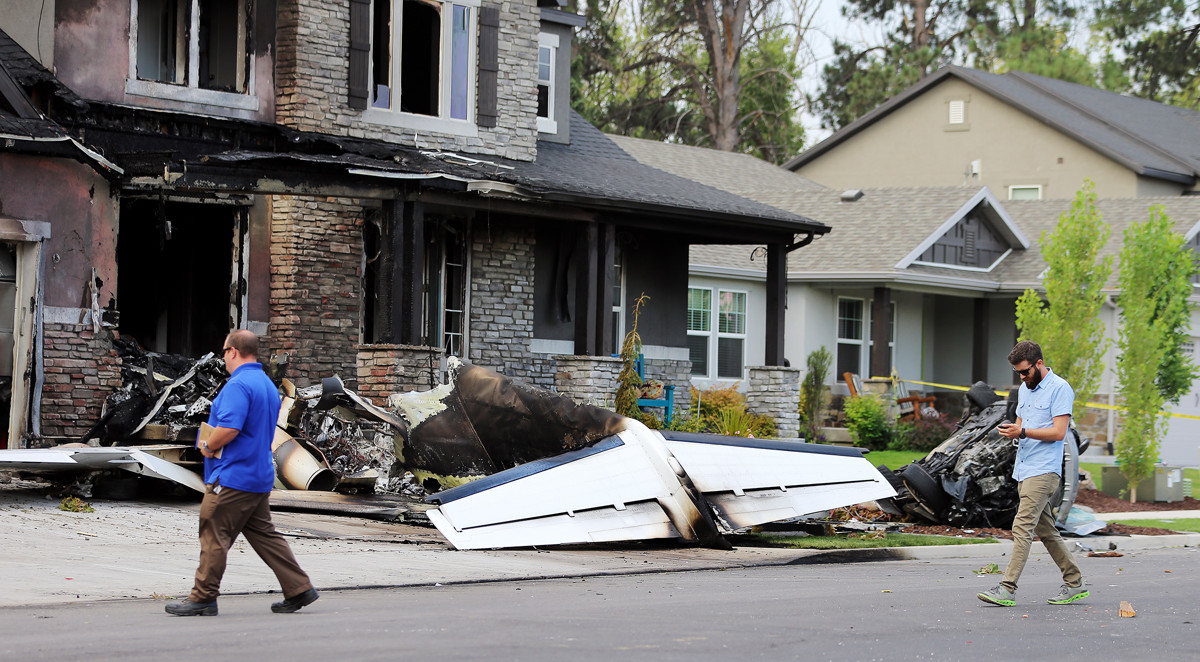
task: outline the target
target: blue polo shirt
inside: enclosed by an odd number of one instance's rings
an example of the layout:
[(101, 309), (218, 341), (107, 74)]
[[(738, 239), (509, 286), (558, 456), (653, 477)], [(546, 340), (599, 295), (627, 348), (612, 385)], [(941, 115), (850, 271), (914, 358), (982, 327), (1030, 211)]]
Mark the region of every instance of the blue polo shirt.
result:
[(280, 399), (277, 388), (265, 374), (260, 363), (247, 363), (237, 368), (213, 402), (208, 423), (213, 426), (231, 428), (241, 431), (232, 441), (221, 449), (221, 458), (206, 458), (204, 476), (205, 484), (218, 483), (222, 486), (246, 492), (269, 493), (276, 479), (271, 447), (280, 407)]
[[(1023, 381), (1019, 389), (1017, 413), (1025, 430), (1052, 427), (1054, 416), (1071, 415), (1075, 395), (1071, 386), (1063, 379), (1049, 370), (1045, 376), (1032, 391)], [(1049, 473), (1061, 474), (1064, 454), (1064, 440), (1044, 441), (1026, 438), (1020, 440), (1012, 477), (1018, 481)]]

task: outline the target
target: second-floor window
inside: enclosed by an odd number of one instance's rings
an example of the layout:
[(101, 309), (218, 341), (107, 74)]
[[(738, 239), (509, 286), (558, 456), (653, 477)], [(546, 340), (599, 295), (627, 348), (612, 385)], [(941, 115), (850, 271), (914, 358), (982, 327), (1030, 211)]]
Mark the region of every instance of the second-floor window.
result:
[(478, 2), (471, 0), (440, 1), (436, 0), (373, 0), (371, 21), (370, 106), (374, 109), (396, 113), (448, 120), (471, 120), (473, 116), (475, 85), (475, 42)]
[[(131, 0), (131, 39), (132, 63), (130, 79), (134, 92), (140, 94), (169, 93), (169, 89), (154, 89), (155, 84), (176, 86), (180, 88), (244, 94), (250, 90), (251, 71), (248, 54), (248, 0)], [(197, 101), (212, 101), (197, 97)]]
[(555, 102), (555, 64), (559, 42), (559, 36), (540, 32), (539, 39), (537, 74), (537, 123), (539, 131), (549, 133), (557, 133), (557, 125), (554, 106)]

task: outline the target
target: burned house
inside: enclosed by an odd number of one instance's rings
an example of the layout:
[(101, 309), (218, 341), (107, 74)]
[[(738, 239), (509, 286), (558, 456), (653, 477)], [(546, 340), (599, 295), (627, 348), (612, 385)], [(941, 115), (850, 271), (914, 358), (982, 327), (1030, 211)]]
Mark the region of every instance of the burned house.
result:
[[(689, 380), (687, 277), (689, 245), (741, 243), (768, 247), (767, 366), (782, 368), (784, 275), (787, 253), (829, 229), (820, 223), (643, 165), (568, 108), (571, 35), (582, 19), (545, 0), (498, 4), (468, 0), (57, 0), (39, 8), (4, 1), (4, 65), (17, 61), (37, 74), (15, 79), (13, 96), (42, 101), (29, 116), (65, 137), (57, 155), (26, 156), (35, 139), (0, 144), (0, 220), (24, 227), (35, 254), (16, 261), (18, 301), (33, 287), (41, 292), (20, 346), (27, 348), (19, 393), (29, 424), (14, 434), (54, 441), (78, 440), (99, 417), (103, 396), (120, 377), (112, 338), (132, 339), (147, 350), (197, 356), (218, 348), (229, 327), (256, 331), (271, 354), (288, 354), (288, 377), (301, 386), (336, 374), (369, 399), (437, 384), (447, 356), (457, 356), (512, 377), (598, 403), (610, 395), (619, 364), (611, 357), (632, 321), (631, 302), (643, 293), (651, 298), (640, 319), (648, 376), (684, 386)], [(24, 117), (11, 105), (0, 108), (0, 118)], [(38, 10), (53, 30), (37, 29)]]

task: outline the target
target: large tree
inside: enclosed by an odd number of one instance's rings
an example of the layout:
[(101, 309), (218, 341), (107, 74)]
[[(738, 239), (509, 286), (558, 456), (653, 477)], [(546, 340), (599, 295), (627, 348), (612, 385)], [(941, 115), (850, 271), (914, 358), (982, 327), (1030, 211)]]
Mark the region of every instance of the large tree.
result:
[(1132, 225), (1125, 233), (1119, 273), (1121, 320), (1118, 343), (1117, 373), (1123, 410), (1116, 448), (1117, 459), (1130, 487), (1130, 501), (1136, 501), (1136, 485), (1152, 473), (1162, 440), (1168, 429), (1169, 420), (1161, 411), (1166, 402), (1177, 402), (1180, 395), (1188, 390), (1197, 375), (1196, 367), (1182, 351), (1191, 314), (1191, 278), (1197, 272), (1192, 252), (1186, 248), (1184, 237), (1173, 231), (1170, 220), (1159, 205), (1151, 208), (1149, 221)]
[(1200, 108), (1200, 3), (1195, 0), (1116, 0), (1097, 4), (1095, 26), (1098, 44), (1104, 44), (1105, 62), (1110, 68), (1119, 72), (1131, 93), (1153, 100), (1191, 108)]
[(589, 3), (586, 10), (591, 26), (582, 34), (573, 71), (573, 104), (579, 112), (606, 131), (754, 154), (780, 163), (801, 149), (803, 141), (795, 82), (799, 76), (806, 24), (811, 14), (801, 0), (632, 0), (621, 6), (617, 0)]
[(1105, 298), (1102, 289), (1111, 273), (1112, 256), (1100, 258), (1099, 253), (1111, 231), (1097, 210), (1093, 183), (1089, 179), (1076, 195), (1070, 210), (1062, 213), (1054, 232), (1041, 235), (1042, 256), (1048, 267), (1043, 278), (1045, 301), (1035, 290), (1027, 289), (1016, 302), (1016, 319), (1020, 340), (1031, 340), (1041, 345), (1046, 364), (1071, 384), (1075, 391), (1075, 410), (1079, 413), (1097, 389), (1103, 369), (1102, 357), (1107, 348), (1103, 323), (1099, 314)]

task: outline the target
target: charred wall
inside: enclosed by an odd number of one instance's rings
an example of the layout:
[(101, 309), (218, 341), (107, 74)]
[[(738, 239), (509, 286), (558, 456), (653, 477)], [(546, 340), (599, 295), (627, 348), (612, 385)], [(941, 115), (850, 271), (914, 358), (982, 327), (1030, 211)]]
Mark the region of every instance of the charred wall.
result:
[(268, 352), (288, 352), (292, 361), (287, 372), (298, 386), (305, 386), (335, 374), (340, 374), (350, 387), (356, 373), (356, 347), (360, 341), (362, 237), (363, 207), (355, 201), (343, 198), (301, 198), (277, 195), (272, 201), (270, 303), (270, 323), (267, 339)]

